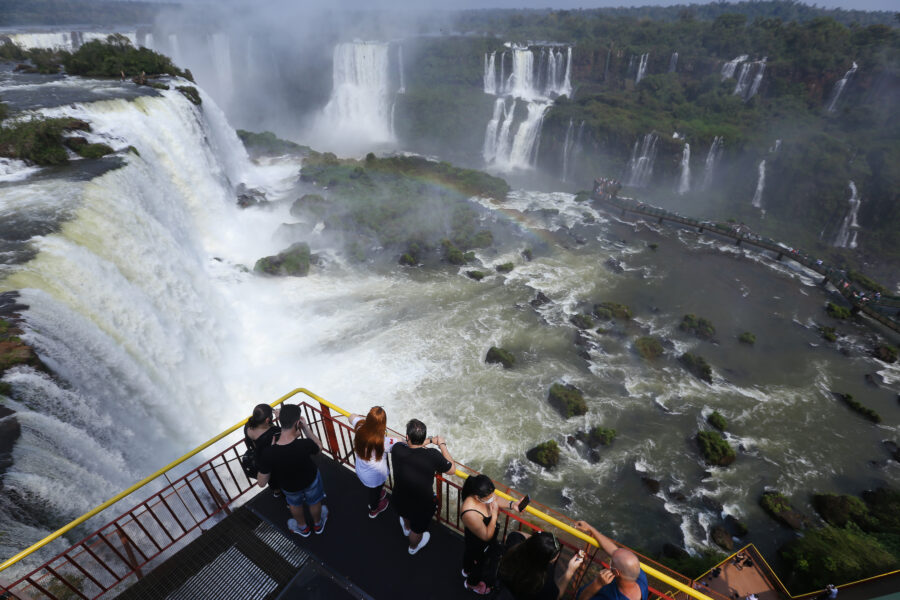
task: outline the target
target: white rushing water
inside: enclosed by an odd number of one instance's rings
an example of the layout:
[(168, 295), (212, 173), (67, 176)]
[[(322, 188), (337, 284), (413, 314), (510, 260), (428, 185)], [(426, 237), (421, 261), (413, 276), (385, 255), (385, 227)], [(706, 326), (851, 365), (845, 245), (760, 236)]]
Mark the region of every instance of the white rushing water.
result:
[(736, 70), (738, 66), (750, 57), (747, 55), (741, 55), (725, 63), (722, 68), (721, 73), (722, 80), (733, 78)]
[(633, 187), (646, 187), (648, 184), (652, 175), (657, 149), (658, 136), (651, 132), (635, 142), (633, 153), (628, 165), (629, 172), (626, 185)]
[(644, 77), (646, 75), (647, 65), (649, 57), (649, 53), (645, 53), (641, 55), (635, 79), (635, 84), (639, 83)]
[(684, 145), (680, 168), (679, 184), (677, 190), (678, 194), (682, 195), (690, 191), (690, 145), (686, 142)]
[(766, 160), (761, 160), (758, 167), (758, 178), (752, 202), (752, 206), (759, 209), (763, 209), (762, 204), (765, 184), (766, 168)]
[(711, 143), (705, 160), (704, 167), (703, 180), (701, 186), (702, 189), (708, 189), (714, 180), (715, 168), (721, 156), (724, 149), (723, 138), (716, 135)]
[(843, 220), (833, 243), (834, 247), (849, 248), (853, 249), (857, 247), (857, 238), (859, 227), (857, 216), (861, 202), (855, 182), (851, 180), (849, 184), (851, 195), (848, 201), (850, 206), (846, 215)]
[(831, 112), (835, 112), (837, 108), (840, 98), (847, 84), (854, 74), (858, 69), (858, 64), (854, 61), (851, 67), (839, 81), (835, 84), (828, 102), (826, 111)]
[(668, 73), (672, 73), (676, 72), (677, 64), (679, 55), (677, 51), (671, 55), (668, 69)]

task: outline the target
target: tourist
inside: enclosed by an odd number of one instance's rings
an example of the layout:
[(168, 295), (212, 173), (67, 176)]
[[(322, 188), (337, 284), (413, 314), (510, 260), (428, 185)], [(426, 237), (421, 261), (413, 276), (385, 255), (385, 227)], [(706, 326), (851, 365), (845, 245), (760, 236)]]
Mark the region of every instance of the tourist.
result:
[(576, 521), (575, 528), (593, 537), (605, 552), (610, 555), (609, 568), (601, 570), (598, 576), (590, 583), (580, 589), (577, 595), (577, 600), (647, 600), (649, 592), (647, 576), (641, 568), (638, 557), (631, 551), (625, 548), (618, 548), (614, 542), (584, 521)]
[(758, 600), (758, 598), (756, 594), (752, 593), (747, 596), (746, 596), (745, 600)]
[(821, 594), (816, 598), (819, 600), (833, 600), (837, 598), (838, 594), (838, 588), (832, 584), (828, 584)]
[[(408, 553), (414, 555), (427, 544), (431, 536), (427, 530), (437, 506), (433, 489), (434, 475), (438, 473), (451, 474), (455, 472), (455, 466), (444, 439), (439, 436), (426, 438), (427, 430), (425, 424), (415, 418), (408, 422), (406, 430), (406, 443), (398, 443), (392, 451), (394, 471), (393, 503), (400, 517), (400, 522), (404, 535), (408, 537), (409, 542)], [(437, 445), (438, 449), (424, 447), (431, 444)]]
[(502, 553), (497, 541), (499, 508), (494, 493), (495, 486), (490, 478), (482, 474), (469, 476), (464, 483), (460, 495), (462, 502), (460, 515), (464, 528), (464, 550), (462, 574), (466, 579), (464, 584), (467, 589), (481, 595), (489, 594), (493, 589), (496, 572), (496, 565)]
[(500, 590), (498, 600), (560, 600), (565, 592), (571, 579), (584, 560), (584, 552), (580, 551), (574, 554), (563, 573), (558, 577), (554, 577), (556, 564), (560, 555), (560, 546), (555, 536), (548, 532), (539, 532), (531, 536), (518, 531), (512, 531), (507, 536), (505, 545), (506, 550), (500, 562), (498, 574)]
[(354, 431), (355, 470), (360, 481), (368, 489), (368, 498), (369, 518), (375, 518), (386, 509), (389, 503), (384, 485), (388, 476), (388, 465), (386, 453), (390, 452), (399, 439), (386, 436), (386, 413), (382, 407), (376, 406), (371, 408), (366, 416), (351, 414), (350, 423)]
[[(273, 423), (273, 419), (278, 418), (279, 411), (275, 410), (268, 404), (263, 403), (256, 406), (243, 429), (245, 445), (247, 449), (241, 459), (241, 466), (248, 478), (256, 479), (258, 474), (258, 468), (257, 464), (260, 452), (264, 448), (273, 444), (280, 437), (280, 428)], [(280, 497), (280, 489), (270, 476), (268, 484), (276, 497)]]
[[(285, 403), (280, 412), (281, 433), (279, 439), (274, 444), (263, 449), (258, 460), (259, 473), (257, 482), (260, 487), (265, 487), (271, 477), (277, 479), (285, 496), (292, 518), (288, 520), (288, 530), (303, 537), (308, 537), (313, 530), (317, 535), (323, 532), (328, 516), (328, 509), (321, 504), (326, 496), (319, 470), (311, 458), (322, 450), (322, 443), (310, 429), (306, 421), (301, 415), (300, 406)], [(307, 523), (303, 507), (307, 505), (314, 524), (312, 529)]]

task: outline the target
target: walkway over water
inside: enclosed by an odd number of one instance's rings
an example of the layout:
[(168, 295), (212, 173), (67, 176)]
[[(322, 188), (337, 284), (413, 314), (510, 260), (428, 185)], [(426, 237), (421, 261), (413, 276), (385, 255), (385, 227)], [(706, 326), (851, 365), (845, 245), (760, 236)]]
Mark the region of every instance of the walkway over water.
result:
[(736, 245), (750, 245), (773, 253), (778, 261), (786, 257), (823, 276), (822, 285), (831, 284), (837, 292), (841, 294), (850, 305), (853, 313), (862, 313), (895, 332), (900, 333), (900, 297), (880, 294), (876, 297), (871, 291), (860, 288), (849, 280), (846, 273), (829, 265), (801, 250), (787, 246), (775, 240), (755, 234), (743, 225), (714, 223), (684, 216), (628, 198), (623, 198), (596, 191), (592, 195), (592, 199), (606, 207), (610, 212), (633, 213), (649, 217), (660, 223), (666, 222), (675, 223), (696, 230), (701, 234), (708, 233), (734, 240)]

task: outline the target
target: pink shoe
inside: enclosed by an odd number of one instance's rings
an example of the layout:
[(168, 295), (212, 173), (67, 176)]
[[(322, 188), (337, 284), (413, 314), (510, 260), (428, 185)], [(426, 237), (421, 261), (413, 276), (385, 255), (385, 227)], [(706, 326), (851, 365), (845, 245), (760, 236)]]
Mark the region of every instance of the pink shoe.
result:
[(480, 581), (476, 586), (471, 586), (466, 582), (464, 582), (464, 587), (468, 590), (480, 595), (486, 595), (490, 594), (492, 590), (488, 587), (484, 581)]

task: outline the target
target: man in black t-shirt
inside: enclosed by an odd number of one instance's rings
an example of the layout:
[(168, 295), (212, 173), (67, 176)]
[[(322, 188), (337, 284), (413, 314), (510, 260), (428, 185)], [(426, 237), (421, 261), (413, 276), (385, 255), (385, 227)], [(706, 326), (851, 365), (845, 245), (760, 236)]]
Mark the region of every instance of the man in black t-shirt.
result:
[[(444, 439), (439, 436), (426, 439), (426, 425), (414, 418), (407, 425), (407, 436), (406, 443), (396, 444), (392, 452), (392, 460), (394, 471), (393, 504), (400, 516), (401, 528), (409, 540), (409, 553), (414, 554), (426, 545), (431, 537), (427, 529), (436, 509), (435, 497), (433, 489), (434, 477), (436, 473), (451, 474), (455, 472), (455, 466)], [(424, 447), (430, 444), (438, 445), (438, 449)]]
[[(299, 406), (284, 404), (280, 413), (281, 434), (276, 443), (262, 449), (257, 462), (259, 471), (257, 482), (260, 487), (265, 487), (271, 477), (275, 477), (278, 481), (286, 499), (292, 518), (288, 520), (288, 528), (302, 537), (308, 537), (313, 529), (317, 535), (323, 533), (329, 510), (321, 505), (325, 495), (320, 473), (312, 459), (322, 448), (322, 443), (310, 429), (301, 414)], [(315, 524), (312, 528), (306, 523), (303, 505), (308, 505)]]

